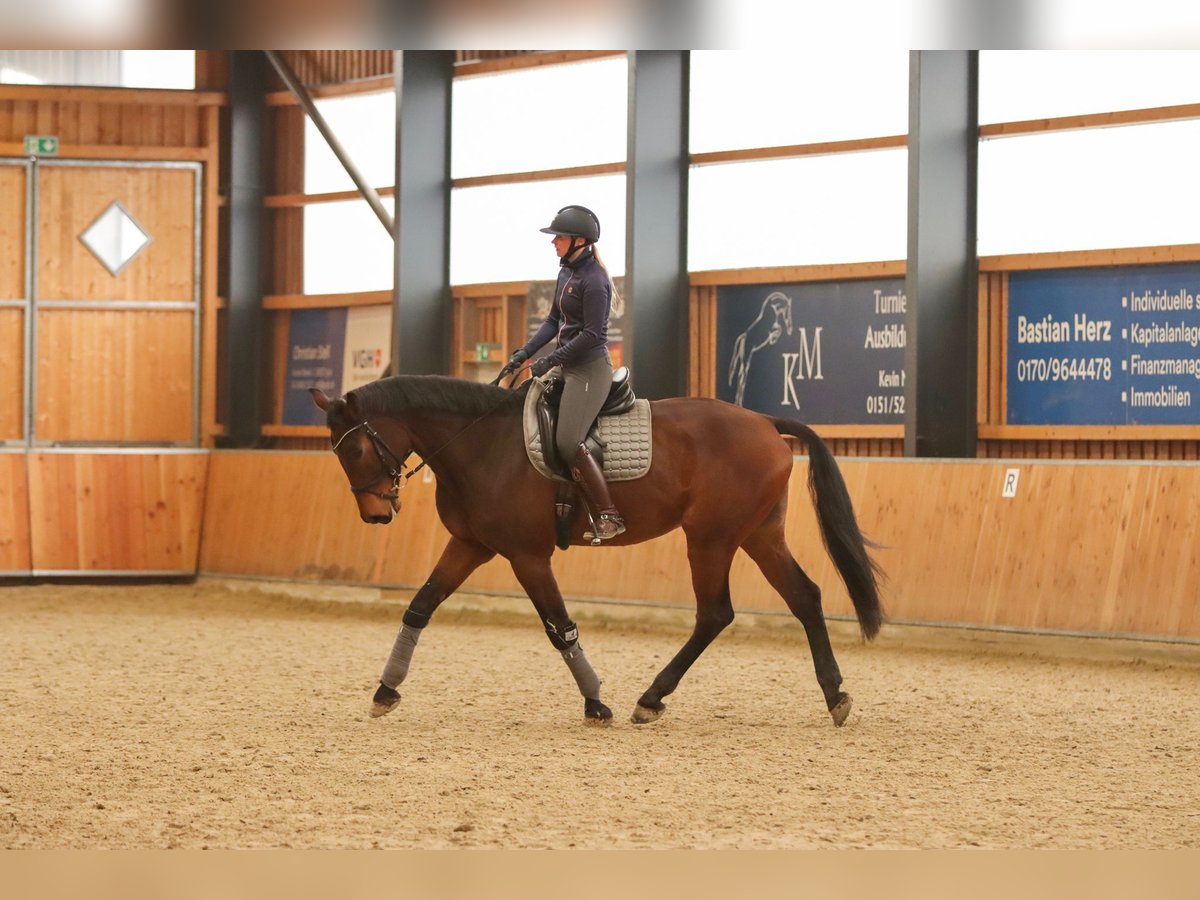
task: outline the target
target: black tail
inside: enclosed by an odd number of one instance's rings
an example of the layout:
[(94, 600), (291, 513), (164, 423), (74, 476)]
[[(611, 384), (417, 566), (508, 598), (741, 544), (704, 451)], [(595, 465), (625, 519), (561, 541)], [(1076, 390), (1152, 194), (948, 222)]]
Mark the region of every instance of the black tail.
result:
[(797, 421), (783, 418), (772, 418), (773, 424), (780, 433), (802, 439), (807, 445), (810, 459), (808, 485), (816, 511), (824, 544), (842, 579), (853, 603), (863, 636), (868, 640), (874, 638), (880, 629), (884, 615), (879, 596), (878, 582), (884, 575), (883, 570), (867, 551), (868, 542), (859, 529), (849, 495), (836, 461), (823, 441), (812, 429)]

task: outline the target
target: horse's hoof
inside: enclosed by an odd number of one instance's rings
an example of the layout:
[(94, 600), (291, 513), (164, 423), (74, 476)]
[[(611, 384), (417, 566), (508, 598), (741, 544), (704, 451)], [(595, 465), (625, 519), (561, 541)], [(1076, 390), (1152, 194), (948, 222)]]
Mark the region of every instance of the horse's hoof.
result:
[(598, 699), (585, 699), (585, 707), (584, 711), (585, 721), (587, 724), (603, 726), (612, 724), (613, 715), (611, 709)]
[(369, 713), (370, 717), (375, 718), (381, 717), (389, 713), (399, 705), (401, 698), (399, 693), (393, 689), (381, 684), (375, 693)]
[(665, 704), (659, 703), (657, 709), (646, 706), (639, 702), (635, 708), (630, 720), (635, 724), (646, 724), (654, 722), (662, 716), (666, 709)]
[(852, 709), (852, 701), (851, 696), (844, 692), (839, 692), (836, 703), (829, 710), (835, 726), (840, 727), (844, 724)]
[(375, 718), (381, 717), (390, 713), (393, 709), (399, 705), (399, 699), (395, 702), (388, 704), (373, 703), (369, 711), (370, 717)]

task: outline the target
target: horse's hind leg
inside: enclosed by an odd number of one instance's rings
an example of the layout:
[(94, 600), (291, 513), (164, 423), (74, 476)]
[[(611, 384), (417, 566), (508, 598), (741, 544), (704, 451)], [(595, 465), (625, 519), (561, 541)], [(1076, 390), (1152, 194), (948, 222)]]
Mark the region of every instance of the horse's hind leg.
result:
[(688, 534), (688, 553), (697, 605), (696, 621), (692, 635), (676, 655), (662, 670), (639, 700), (632, 716), (632, 721), (638, 725), (654, 721), (661, 716), (666, 707), (661, 699), (673, 692), (686, 672), (721, 631), (733, 621), (734, 617), (729, 588), (729, 571), (736, 548), (727, 546), (723, 541), (707, 542)]
[(404, 615), (402, 626), (398, 634), (373, 699), (370, 715), (374, 717), (385, 715), (400, 703), (400, 695), (397, 689), (406, 677), (413, 652), (422, 631), (441, 602), (451, 595), (473, 571), (493, 557), (495, 553), (482, 545), (452, 536), (432, 573), (414, 597)]
[(771, 585), (780, 593), (790, 610), (802, 623), (808, 639), (818, 682), (835, 725), (842, 725), (849, 714), (852, 703), (850, 696), (840, 690), (842, 679), (832, 648), (821, 605), (821, 591), (796, 562), (786, 544), (784, 537), (784, 509), (782, 505), (742, 544), (743, 548), (758, 566)]
[(534, 555), (510, 559), (514, 573), (533, 603), (542, 621), (552, 645), (560, 652), (584, 699), (584, 718), (590, 724), (611, 724), (612, 712), (600, 699), (600, 680), (586, 657), (578, 639), (578, 627), (570, 620), (548, 558)]

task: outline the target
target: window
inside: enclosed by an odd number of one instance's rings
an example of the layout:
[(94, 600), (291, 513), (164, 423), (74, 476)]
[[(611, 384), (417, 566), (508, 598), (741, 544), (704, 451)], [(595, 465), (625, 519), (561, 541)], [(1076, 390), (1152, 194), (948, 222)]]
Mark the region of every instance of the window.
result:
[(898, 149), (699, 167), (693, 168), (690, 178), (689, 243), (688, 269), (699, 270), (780, 265), (824, 264), (902, 259), (906, 257), (907, 153)]
[(0, 83), (70, 85), (193, 90), (195, 86), (195, 50), (189, 50), (27, 50), (0, 50)]
[[(391, 91), (316, 100), (316, 106), (343, 147), (371, 186), (378, 187), (392, 185), (395, 180), (395, 95)], [(305, 193), (318, 193), (354, 190), (355, 185), (309, 117), (305, 117)]]
[[(391, 289), (393, 284), (394, 252), (392, 239), (366, 202), (361, 200), (310, 204), (304, 210), (304, 294), (344, 293)], [(386, 209), (394, 215), (394, 199), (386, 196), (382, 201)]]
[(548, 225), (558, 209), (569, 204), (580, 204), (594, 211), (601, 222), (601, 238), (597, 247), (612, 277), (625, 273), (625, 176), (615, 175), (457, 189), (451, 195), (451, 284), (465, 284), (525, 280), (553, 280), (557, 275), (558, 262), (548, 236), (537, 230)]
[[(693, 166), (690, 176), (688, 269), (694, 270), (839, 263), (903, 259), (906, 252), (907, 165), (903, 148)], [(907, 132), (909, 56), (905, 50), (861, 51), (801, 51), (782, 53), (733, 51), (693, 52), (691, 70), (690, 148), (692, 154), (903, 135)]]
[(511, 172), (534, 171), (621, 161), (626, 158), (627, 59), (622, 56), (591, 61), (549, 66), (500, 74), (456, 79), (453, 86), (452, 119), (452, 177), (457, 178)]
[(1200, 228), (1193, 212), (1200, 203), (1200, 172), (1195, 165), (1195, 149), (1200, 143), (1200, 121), (1180, 121), (1121, 127), (1057, 132), (981, 141), (979, 156), (978, 251), (983, 255), (1160, 245), (1200, 242)]
[(982, 51), (980, 55), (980, 87), (979, 116), (981, 124), (1057, 117), (1098, 112), (1200, 103), (1200, 52), (1180, 51), (1132, 52), (1036, 51)]
[(690, 152), (696, 153), (737, 148), (780, 146), (907, 133), (909, 64), (906, 50), (854, 51), (820, 51), (804, 49), (778, 53), (767, 51), (696, 51), (691, 54)]

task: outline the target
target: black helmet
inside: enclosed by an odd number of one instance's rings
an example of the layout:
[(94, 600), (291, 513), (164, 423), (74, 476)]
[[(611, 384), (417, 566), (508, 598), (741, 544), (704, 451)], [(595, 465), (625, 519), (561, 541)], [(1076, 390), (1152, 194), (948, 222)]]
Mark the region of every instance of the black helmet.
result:
[(600, 224), (596, 215), (590, 210), (584, 207), (576, 205), (570, 205), (560, 209), (548, 227), (538, 229), (544, 233), (558, 235), (578, 236), (582, 237), (589, 243), (593, 243), (600, 238)]

